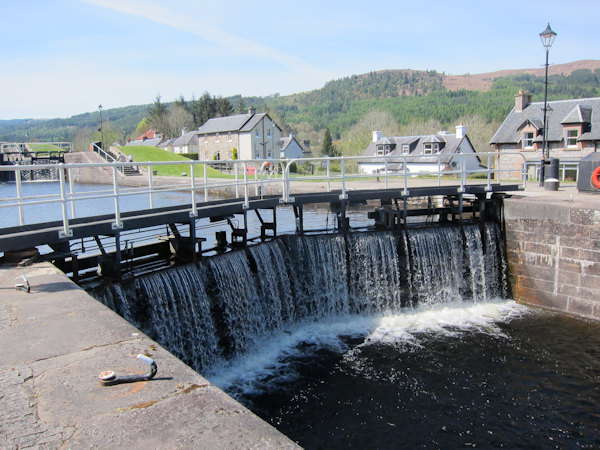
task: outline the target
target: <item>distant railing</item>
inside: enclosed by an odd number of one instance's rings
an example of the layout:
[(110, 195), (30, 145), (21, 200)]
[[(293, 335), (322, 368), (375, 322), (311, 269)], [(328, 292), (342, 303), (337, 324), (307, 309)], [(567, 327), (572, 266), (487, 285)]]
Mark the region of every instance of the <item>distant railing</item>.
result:
[[(191, 201), (180, 206), (190, 208), (190, 217), (198, 217), (198, 202), (209, 202), (209, 190), (227, 188), (235, 192), (234, 197), (243, 201), (244, 206), (248, 209), (251, 196), (261, 197), (269, 190), (269, 194), (279, 196), (280, 204), (293, 202), (293, 182), (303, 183), (305, 193), (308, 182), (319, 181), (313, 192), (323, 192), (322, 183), (326, 182), (326, 191), (341, 190), (339, 199), (347, 199), (347, 189), (402, 189), (402, 195), (409, 195), (410, 186), (417, 181), (422, 185), (458, 185), (458, 192), (465, 192), (466, 185), (484, 182), (486, 190), (491, 191), (493, 185), (499, 184), (503, 172), (514, 173), (515, 169), (501, 169), (500, 158), (510, 155), (517, 155), (523, 158), (520, 181), (524, 189), (526, 181), (526, 161), (520, 153), (486, 153), (491, 163), (488, 168), (468, 168), (467, 164), (472, 155), (453, 155), (454, 166), (448, 170), (448, 163), (442, 163), (442, 155), (432, 155), (429, 160), (437, 161), (438, 170), (411, 172), (411, 157), (404, 156), (312, 158), (288, 160), (254, 160), (232, 161), (234, 174), (227, 178), (209, 178), (209, 168), (223, 165), (221, 161), (120, 162), (102, 163), (0, 166), (0, 172), (14, 172), (16, 196), (0, 198), (0, 208), (18, 208), (19, 226), (27, 225), (23, 210), (25, 206), (42, 205), (58, 205), (62, 219), (61, 237), (71, 237), (70, 220), (77, 217), (76, 203), (111, 197), (114, 201), (112, 229), (122, 229), (120, 198), (133, 195), (148, 195), (148, 208), (154, 208), (154, 196), (160, 193), (180, 191), (191, 193)], [(60, 191), (56, 194), (25, 196), (23, 192), (21, 172), (47, 168), (58, 169)], [(73, 171), (84, 168), (110, 168), (112, 174), (110, 188), (84, 192), (75, 192)], [(147, 180), (145, 185), (136, 187), (124, 186), (119, 172), (126, 166), (146, 167)], [(155, 171), (164, 166), (181, 166), (190, 168), (185, 177), (170, 177), (162, 179), (159, 186), (154, 179)], [(291, 172), (293, 165), (300, 166), (307, 162), (320, 163), (323, 173), (300, 175)], [(381, 165), (377, 173), (367, 173), (364, 164)], [(140, 204), (138, 210), (144, 210), (146, 205)], [(352, 186), (357, 181), (361, 186)]]

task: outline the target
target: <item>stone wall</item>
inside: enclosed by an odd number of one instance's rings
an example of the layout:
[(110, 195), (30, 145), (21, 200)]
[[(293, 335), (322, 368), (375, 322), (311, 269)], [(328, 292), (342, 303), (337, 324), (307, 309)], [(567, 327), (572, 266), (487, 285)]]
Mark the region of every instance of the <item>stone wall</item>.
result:
[[(550, 202), (524, 198), (518, 199), (514, 198), (505, 200), (506, 245), (514, 299), (520, 302), (537, 305), (588, 318), (600, 319), (600, 209), (591, 208), (584, 195), (579, 201), (559, 200)], [(589, 200), (597, 201), (597, 196), (590, 195)]]

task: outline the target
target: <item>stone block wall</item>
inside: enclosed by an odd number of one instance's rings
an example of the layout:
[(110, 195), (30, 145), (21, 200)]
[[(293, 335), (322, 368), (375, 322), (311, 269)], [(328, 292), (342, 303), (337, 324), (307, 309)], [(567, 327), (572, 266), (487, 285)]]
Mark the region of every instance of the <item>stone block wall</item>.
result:
[(531, 199), (505, 199), (505, 209), (506, 245), (513, 295), (516, 301), (541, 306), (588, 318), (600, 319), (600, 210), (586, 206), (585, 198), (577, 202), (560, 200), (550, 202)]

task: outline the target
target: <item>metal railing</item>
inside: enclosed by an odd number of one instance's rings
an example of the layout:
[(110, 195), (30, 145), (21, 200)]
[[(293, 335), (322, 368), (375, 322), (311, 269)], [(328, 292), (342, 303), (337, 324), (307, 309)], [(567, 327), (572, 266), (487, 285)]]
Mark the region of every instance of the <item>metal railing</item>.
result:
[[(261, 197), (267, 193), (278, 196), (280, 204), (293, 202), (293, 183), (302, 183), (306, 193), (307, 182), (325, 182), (327, 192), (337, 189), (341, 190), (340, 199), (346, 199), (348, 189), (402, 189), (402, 195), (408, 195), (410, 186), (416, 181), (424, 185), (459, 184), (458, 191), (463, 193), (467, 184), (478, 184), (485, 179), (486, 190), (491, 190), (492, 184), (499, 184), (503, 173), (515, 173), (515, 168), (501, 169), (500, 158), (510, 155), (517, 155), (523, 158), (519, 181), (525, 188), (526, 178), (526, 160), (518, 153), (488, 153), (489, 160), (495, 162), (487, 168), (469, 168), (467, 162), (473, 156), (460, 154), (453, 156), (454, 168), (442, 162), (442, 155), (427, 157), (437, 164), (438, 170), (416, 171), (410, 167), (412, 158), (404, 156), (308, 158), (287, 160), (248, 160), (232, 161), (234, 174), (226, 178), (209, 177), (209, 168), (222, 166), (222, 161), (121, 162), (103, 163), (0, 166), (0, 172), (14, 172), (15, 196), (0, 199), (0, 212), (6, 208), (17, 208), (20, 227), (28, 223), (24, 215), (24, 207), (40, 205), (57, 205), (60, 210), (61, 222), (60, 237), (71, 237), (70, 220), (78, 217), (76, 206), (79, 202), (109, 198), (114, 200), (112, 229), (122, 229), (120, 200), (127, 196), (148, 195), (148, 208), (153, 209), (155, 195), (170, 192), (188, 192), (191, 196), (191, 201), (180, 206), (190, 208), (190, 217), (198, 217), (198, 202), (209, 202), (209, 191), (215, 189), (230, 189), (233, 193), (232, 198), (243, 200), (244, 208), (249, 208), (250, 196)], [(59, 170), (59, 194), (27, 196), (23, 193), (22, 171), (45, 169), (50, 167)], [(110, 180), (103, 180), (109, 189), (80, 192), (75, 190), (74, 181), (77, 177), (77, 170), (110, 168), (111, 174)], [(143, 186), (129, 186), (124, 183), (125, 177), (120, 173), (126, 165), (146, 169), (147, 180)], [(157, 184), (155, 172), (164, 166), (178, 166), (190, 168), (185, 177), (160, 177), (161, 182)], [(292, 173), (292, 165), (300, 166), (308, 162), (319, 162), (322, 168), (322, 173), (303, 175)], [(313, 192), (323, 192), (323, 185), (315, 184)], [(375, 164), (378, 169), (376, 173), (370, 172)], [(140, 204), (137, 209), (142, 211), (145, 206)]]

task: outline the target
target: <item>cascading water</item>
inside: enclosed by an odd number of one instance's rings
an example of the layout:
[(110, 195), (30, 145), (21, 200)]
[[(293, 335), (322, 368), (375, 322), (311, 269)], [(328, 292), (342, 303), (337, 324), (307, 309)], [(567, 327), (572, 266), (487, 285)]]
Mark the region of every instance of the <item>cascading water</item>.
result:
[[(428, 306), (466, 299), (480, 301), (501, 294), (502, 265), (497, 243), (487, 241), (498, 238), (497, 225), (486, 225), (487, 232), (482, 236), (478, 225), (460, 227), (414, 229), (398, 235), (391, 232), (359, 233), (346, 235), (290, 236), (251, 247), (247, 252), (239, 251), (213, 257), (195, 265), (183, 266), (139, 277), (129, 283), (98, 288), (91, 293), (200, 372), (210, 373), (216, 361), (238, 357), (254, 349), (269, 335), (291, 329), (297, 324), (329, 317), (363, 314), (386, 314), (400, 311), (403, 306)], [(490, 251), (484, 255), (482, 241)]]
[(99, 288), (91, 293), (305, 448), (427, 448), (476, 446), (513, 448), (520, 446), (598, 447), (597, 418), (600, 333), (594, 324), (575, 325), (555, 316), (538, 314), (507, 299), (506, 263), (497, 224), (413, 228), (401, 233), (383, 232), (312, 236), (287, 236), (240, 251), (212, 257), (199, 263), (143, 276), (127, 283)]

